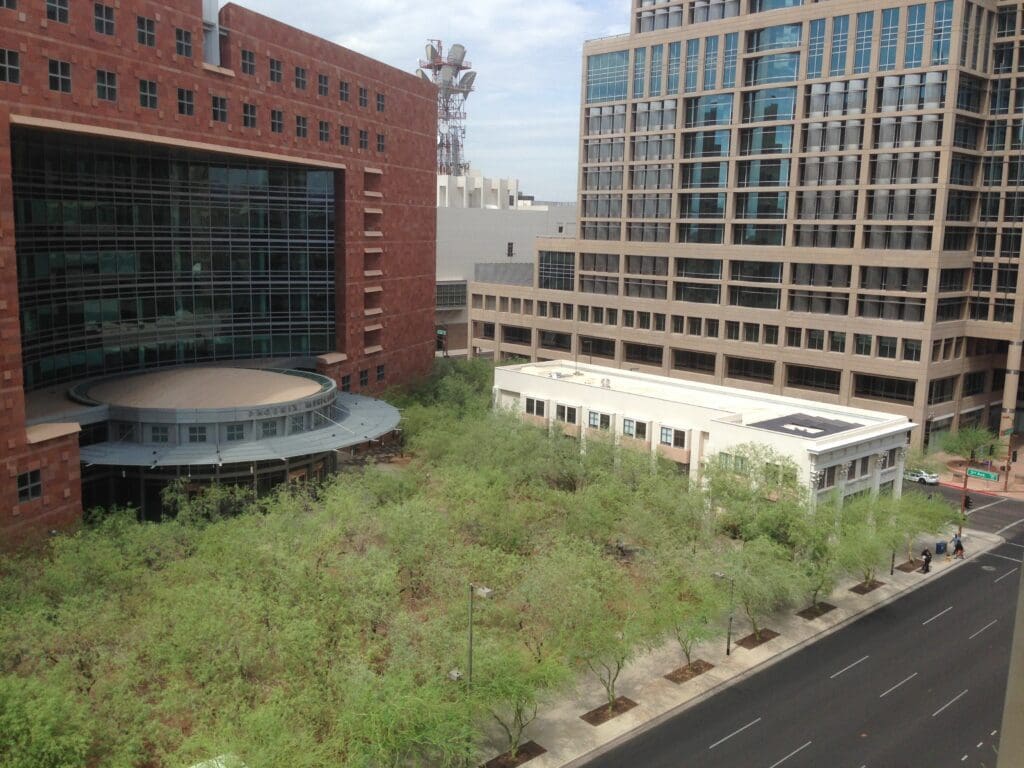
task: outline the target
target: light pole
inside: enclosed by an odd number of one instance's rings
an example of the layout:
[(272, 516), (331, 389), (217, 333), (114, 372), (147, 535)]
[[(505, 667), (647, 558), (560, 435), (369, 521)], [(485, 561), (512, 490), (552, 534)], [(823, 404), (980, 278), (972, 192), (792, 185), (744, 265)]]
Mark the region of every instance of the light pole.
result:
[(721, 572), (714, 572), (714, 577), (721, 580), (722, 579), (728, 580), (730, 584), (730, 595), (729, 600), (730, 606), (730, 610), (728, 622), (726, 652), (727, 656), (731, 655), (731, 638), (734, 616), (734, 591), (735, 581), (733, 577)]
[(493, 590), (485, 586), (469, 583), (468, 588), (468, 645), (467, 674), (466, 678), (468, 687), (472, 685), (473, 662), (473, 624), (474, 598), (489, 599), (493, 593)]

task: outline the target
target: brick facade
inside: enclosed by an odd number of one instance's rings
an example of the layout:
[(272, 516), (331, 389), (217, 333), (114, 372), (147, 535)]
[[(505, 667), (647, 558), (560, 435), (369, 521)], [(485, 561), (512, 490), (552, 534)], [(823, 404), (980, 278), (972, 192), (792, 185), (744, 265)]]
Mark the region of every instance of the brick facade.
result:
[[(10, 137), (12, 124), (200, 148), (206, 151), (259, 155), (335, 169), (338, 229), (336, 233), (337, 345), (331, 363), (320, 366), (338, 380), (351, 375), (352, 390), (370, 393), (427, 373), (433, 356), (436, 98), (433, 86), (387, 65), (230, 3), (220, 10), (220, 66), (204, 63), (202, 0), (173, 0), (161, 3), (132, 0), (109, 1), (115, 18), (112, 36), (95, 31), (93, 3), (69, 3), (67, 23), (48, 19), (43, 0), (19, 0), (15, 9), (0, 8), (0, 48), (18, 53), (19, 83), (0, 82), (0, 433), (0, 543), (24, 537), (30, 528), (56, 528), (81, 514), (77, 440), (74, 434), (31, 443), (26, 431), (20, 340)], [(43, 499), (18, 504), (16, 475), (35, 468), (44, 470)], [(71, 63), (71, 93), (50, 90), (50, 59)], [(118, 96), (114, 103), (96, 98), (96, 70), (117, 72)], [(140, 107), (138, 80), (157, 82), (157, 109)], [(176, 91), (181, 87), (195, 92), (194, 116), (178, 115)], [(154, 21), (155, 46), (139, 44), (137, 17)], [(192, 57), (176, 53), (176, 29), (191, 32)], [(228, 121), (213, 121), (210, 101), (216, 96), (227, 99)], [(243, 104), (256, 106), (256, 127), (243, 127)], [(284, 112), (284, 132), (271, 131), (271, 109)], [(308, 137), (296, 136), (295, 117), (308, 118)], [(270, 80), (270, 59), (281, 62), (281, 82)], [(253, 73), (244, 72), (242, 51), (252, 52)], [(329, 141), (319, 140), (320, 120), (330, 125)], [(305, 89), (297, 84), (296, 67), (305, 69)], [(369, 386), (359, 387), (360, 371), (368, 370)], [(349, 144), (340, 143), (341, 126), (348, 127)], [(321, 95), (319, 75), (327, 76), (327, 93)], [(360, 148), (360, 131), (366, 131), (368, 147)], [(341, 100), (342, 83), (347, 83), (347, 101)]]

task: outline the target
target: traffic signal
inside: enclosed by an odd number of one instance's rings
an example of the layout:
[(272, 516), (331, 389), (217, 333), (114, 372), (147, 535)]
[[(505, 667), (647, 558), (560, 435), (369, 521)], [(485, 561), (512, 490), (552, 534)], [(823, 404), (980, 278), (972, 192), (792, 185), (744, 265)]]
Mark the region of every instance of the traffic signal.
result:
[(968, 494), (964, 499), (964, 508), (969, 511), (973, 506), (973, 499)]

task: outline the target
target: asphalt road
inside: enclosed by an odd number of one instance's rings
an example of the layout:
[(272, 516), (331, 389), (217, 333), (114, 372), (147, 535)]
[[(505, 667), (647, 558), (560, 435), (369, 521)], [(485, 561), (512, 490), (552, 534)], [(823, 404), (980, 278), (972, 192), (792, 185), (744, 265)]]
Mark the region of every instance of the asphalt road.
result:
[[(988, 554), (980, 554), (941, 578), (920, 575), (931, 582), (846, 627), (624, 743), (587, 763), (588, 768), (687, 768), (890, 768), (913, 765), (994, 767), (999, 734), (1024, 541), (1023, 523), (1006, 531), (1008, 541)], [(1001, 527), (1023, 516), (1015, 501), (986, 524)]]

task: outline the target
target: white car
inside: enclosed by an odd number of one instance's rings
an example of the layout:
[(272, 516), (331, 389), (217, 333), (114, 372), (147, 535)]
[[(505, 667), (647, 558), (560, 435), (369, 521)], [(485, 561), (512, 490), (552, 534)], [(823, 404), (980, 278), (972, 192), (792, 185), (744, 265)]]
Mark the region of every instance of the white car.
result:
[(928, 485), (937, 485), (939, 481), (938, 475), (921, 469), (913, 469), (904, 472), (904, 480), (911, 482), (915, 482)]

